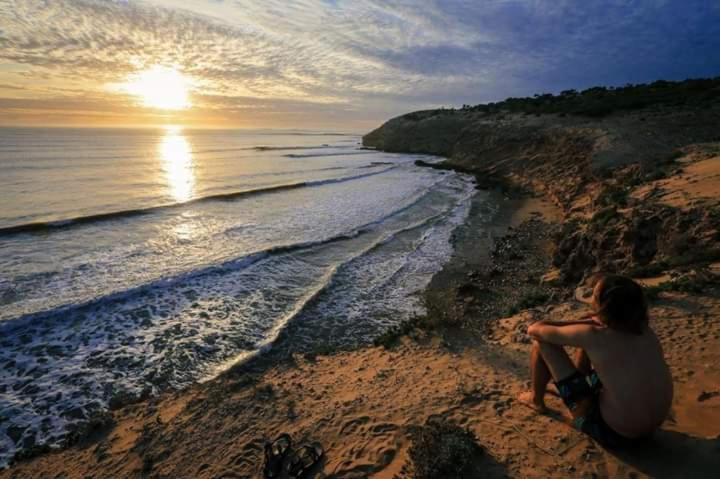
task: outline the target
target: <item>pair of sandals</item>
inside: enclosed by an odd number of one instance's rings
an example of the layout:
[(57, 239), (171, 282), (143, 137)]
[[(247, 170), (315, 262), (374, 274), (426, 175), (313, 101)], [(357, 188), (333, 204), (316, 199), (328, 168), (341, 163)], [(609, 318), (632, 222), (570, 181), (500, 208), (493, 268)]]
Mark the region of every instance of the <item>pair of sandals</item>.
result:
[(287, 434), (281, 434), (278, 438), (273, 441), (266, 444), (264, 449), (265, 457), (263, 472), (264, 477), (268, 479), (274, 479), (279, 477), (282, 473), (284, 464), (289, 477), (292, 479), (303, 479), (308, 478), (311, 472), (320, 461), (324, 455), (324, 451), (321, 445), (317, 442), (300, 446), (297, 450), (293, 450), (291, 437)]

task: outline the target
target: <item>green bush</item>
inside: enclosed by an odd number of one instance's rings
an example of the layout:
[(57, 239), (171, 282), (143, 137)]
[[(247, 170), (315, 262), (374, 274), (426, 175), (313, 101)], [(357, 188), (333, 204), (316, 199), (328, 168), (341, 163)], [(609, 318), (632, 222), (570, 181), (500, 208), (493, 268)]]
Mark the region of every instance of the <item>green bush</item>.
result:
[(379, 336), (373, 340), (374, 346), (381, 346), (386, 349), (390, 349), (399, 343), (400, 338), (411, 332), (417, 326), (417, 322), (411, 319), (403, 322), (399, 325), (391, 328), (387, 330)]
[(663, 273), (668, 267), (668, 263), (663, 261), (659, 261), (661, 262), (656, 262), (645, 265), (635, 267), (630, 269), (625, 272), (628, 276), (636, 278), (647, 278), (657, 276)]
[(525, 98), (511, 98), (495, 103), (481, 104), (473, 106), (464, 105), (463, 111), (475, 111), (493, 113), (505, 111), (539, 115), (543, 114), (576, 115), (594, 117), (603, 117), (619, 111), (630, 111), (653, 107), (682, 105), (699, 108), (709, 108), (720, 103), (720, 77), (705, 79), (690, 79), (678, 82), (658, 81), (648, 84), (626, 85), (622, 87), (594, 87), (578, 92), (574, 90), (566, 90), (557, 95), (547, 93)]
[(411, 438), (412, 444), (409, 450), (409, 456), (413, 465), (416, 479), (451, 479), (469, 477), (477, 477), (473, 468), (474, 461), (482, 452), (482, 448), (477, 444), (477, 440), (473, 432), (443, 420), (428, 421), (425, 426), (411, 428)]
[(509, 308), (506, 314), (508, 316), (513, 316), (521, 311), (545, 304), (550, 300), (550, 293), (546, 290), (540, 288), (536, 288), (528, 291), (521, 296), (516, 303)]
[(596, 200), (596, 204), (602, 207), (611, 206), (627, 206), (629, 191), (621, 185), (612, 185), (605, 188), (598, 196)]
[(619, 217), (616, 206), (610, 206), (602, 209), (598, 211), (593, 215), (591, 219), (590, 226), (596, 230), (601, 229), (608, 225), (612, 220)]
[(324, 342), (316, 345), (309, 351), (304, 354), (305, 359), (309, 361), (315, 361), (318, 356), (328, 356), (333, 354), (337, 352), (338, 348), (329, 343)]
[(702, 275), (689, 275), (663, 283), (659, 285), (645, 288), (646, 297), (650, 300), (656, 300), (662, 292), (667, 292), (672, 291), (697, 294), (702, 294), (706, 291), (707, 287), (715, 283)]

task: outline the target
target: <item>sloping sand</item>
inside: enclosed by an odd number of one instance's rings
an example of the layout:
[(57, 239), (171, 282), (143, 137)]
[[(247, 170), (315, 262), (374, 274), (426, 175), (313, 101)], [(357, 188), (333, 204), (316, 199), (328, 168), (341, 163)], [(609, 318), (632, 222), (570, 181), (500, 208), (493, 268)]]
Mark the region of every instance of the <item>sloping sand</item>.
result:
[(663, 204), (682, 209), (699, 206), (706, 207), (716, 207), (720, 202), (720, 145), (716, 144), (696, 145), (680, 161), (681, 169), (678, 173), (668, 178), (652, 182), (639, 188), (632, 195), (637, 198), (647, 198), (654, 194)]
[[(608, 452), (565, 424), (559, 399), (549, 396), (550, 415), (539, 415), (514, 400), (528, 385), (529, 342), (524, 332), (530, 318), (572, 319), (584, 312), (585, 305), (573, 301), (527, 310), (494, 323), (484, 340), (453, 329), (438, 336), (416, 331), (391, 350), (375, 347), (313, 358), (294, 356), (294, 360), (254, 376), (231, 373), (187, 391), (128, 407), (115, 413), (116, 426), (98, 432), (81, 445), (21, 463), (0, 474), (0, 478), (167, 477), (227, 478), (258, 477), (261, 466), (263, 442), (287, 431), (296, 442), (321, 441), (328, 454), (317, 477), (360, 478), (364, 477), (393, 478), (414, 477), (408, 450), (411, 444), (409, 428), (437, 417), (472, 429), (485, 452), (474, 463), (477, 477), (501, 478), (594, 477), (630, 478), (639, 477), (717, 477), (720, 465), (720, 291), (716, 286), (700, 294), (663, 293), (652, 310), (653, 324), (661, 339), (675, 379), (676, 392), (671, 415), (652, 441), (639, 449), (619, 454)], [(525, 220), (547, 211), (547, 205), (529, 200), (519, 208)]]
[[(481, 335), (452, 327), (432, 334), (414, 330), (394, 348), (372, 347), (313, 358), (301, 356), (258, 372), (236, 370), (189, 390), (129, 406), (114, 413), (115, 425), (96, 430), (71, 449), (42, 455), (0, 473), (0, 478), (83, 478), (87, 477), (246, 478), (259, 476), (264, 441), (288, 431), (296, 442), (320, 441), (328, 452), (317, 477), (362, 478), (413, 478), (413, 467), (408, 453), (411, 443), (409, 428), (439, 418), (472, 429), (485, 451), (474, 460), (475, 477), (547, 478), (552, 477), (615, 478), (659, 477), (664, 478), (717, 478), (720, 470), (720, 272), (717, 262), (702, 266), (710, 279), (688, 293), (662, 291), (652, 305), (652, 322), (662, 342), (676, 384), (672, 413), (653, 440), (638, 449), (617, 454), (604, 450), (563, 422), (560, 401), (550, 396), (551, 415), (539, 415), (514, 400), (528, 385), (529, 342), (525, 332), (529, 319), (571, 319), (584, 312), (585, 306), (569, 299), (571, 292), (546, 304), (489, 323)], [(661, 202), (702, 200), (715, 209), (719, 192), (716, 188), (718, 161), (716, 155), (685, 158), (683, 171), (665, 177), (644, 193), (662, 191)], [(448, 282), (474, 275), (488, 252), (470, 247), (482, 240), (468, 231), (449, 267)], [(553, 217), (548, 205), (531, 201), (514, 208), (517, 216), (503, 219), (511, 227), (540, 216)], [(521, 274), (528, 265), (546, 265), (550, 261), (534, 261), (527, 249), (507, 253), (518, 256), (512, 267)], [(695, 266), (684, 264), (681, 271), (665, 271), (655, 277), (641, 279), (649, 286), (662, 285)], [(462, 305), (480, 304), (491, 292), (478, 287), (474, 297), (459, 298)], [(550, 256), (550, 238), (539, 234), (540, 243), (534, 255)], [(575, 206), (574, 214), (591, 215), (591, 202)], [(463, 308), (464, 313), (481, 323), (479, 309)], [(510, 277), (509, 289), (522, 281), (518, 275)]]
[(333, 477), (413, 477), (407, 453), (410, 444), (407, 426), (421, 424), (431, 416), (441, 416), (473, 430), (486, 452), (477, 462), (481, 477), (715, 477), (720, 467), (720, 366), (720, 300), (716, 291), (708, 296), (667, 295), (653, 311), (654, 325), (663, 343), (675, 379), (676, 394), (670, 418), (652, 442), (639, 450), (614, 456), (564, 424), (560, 418), (561, 405), (555, 396), (548, 400), (556, 415), (540, 416), (513, 400), (527, 385), (527, 343), (518, 342), (518, 332), (531, 316), (568, 317), (581, 313), (581, 305), (561, 304), (546, 312), (530, 311), (499, 321), (487, 343), (468, 341), (458, 334), (440, 338), (407, 339), (395, 349), (372, 348), (309, 360), (298, 358), (296, 365), (276, 367), (254, 383), (239, 379), (224, 378), (209, 387), (198, 387), (186, 394), (128, 408), (118, 415), (118, 425), (96, 444), (45, 456), (7, 471), (2, 477), (141, 477), (143, 471), (153, 477), (255, 477), (261, 462), (263, 441), (286, 431), (296, 440), (320, 440), (328, 451), (323, 473)]

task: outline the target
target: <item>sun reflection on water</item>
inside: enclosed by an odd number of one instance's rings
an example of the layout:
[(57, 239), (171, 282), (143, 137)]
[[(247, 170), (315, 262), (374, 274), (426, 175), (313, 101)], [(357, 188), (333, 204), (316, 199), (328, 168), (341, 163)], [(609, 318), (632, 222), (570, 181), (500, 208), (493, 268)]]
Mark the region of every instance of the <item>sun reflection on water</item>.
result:
[(159, 152), (162, 163), (162, 167), (165, 173), (170, 195), (178, 202), (184, 202), (191, 199), (194, 192), (195, 182), (194, 165), (190, 146), (181, 129), (177, 128), (168, 128), (159, 145)]

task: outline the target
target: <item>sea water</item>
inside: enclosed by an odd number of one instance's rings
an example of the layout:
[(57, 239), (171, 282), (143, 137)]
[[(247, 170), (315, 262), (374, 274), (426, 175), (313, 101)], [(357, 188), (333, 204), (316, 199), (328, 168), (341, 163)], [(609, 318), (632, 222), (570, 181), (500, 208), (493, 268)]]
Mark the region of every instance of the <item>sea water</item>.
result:
[(229, 365), (277, 345), (279, 336), (299, 352), (324, 344), (347, 346), (362, 344), (423, 309), (418, 295), (451, 254), (451, 233), (466, 217), (474, 187), (467, 176), (414, 166), (417, 159), (437, 162), (437, 158), (386, 153), (363, 149), (358, 135), (305, 131), (234, 131), (166, 129), (0, 129), (0, 466), (17, 452), (37, 444), (60, 445), (70, 425), (105, 410), (113, 397), (155, 393), (170, 388), (179, 388), (212, 377)]

